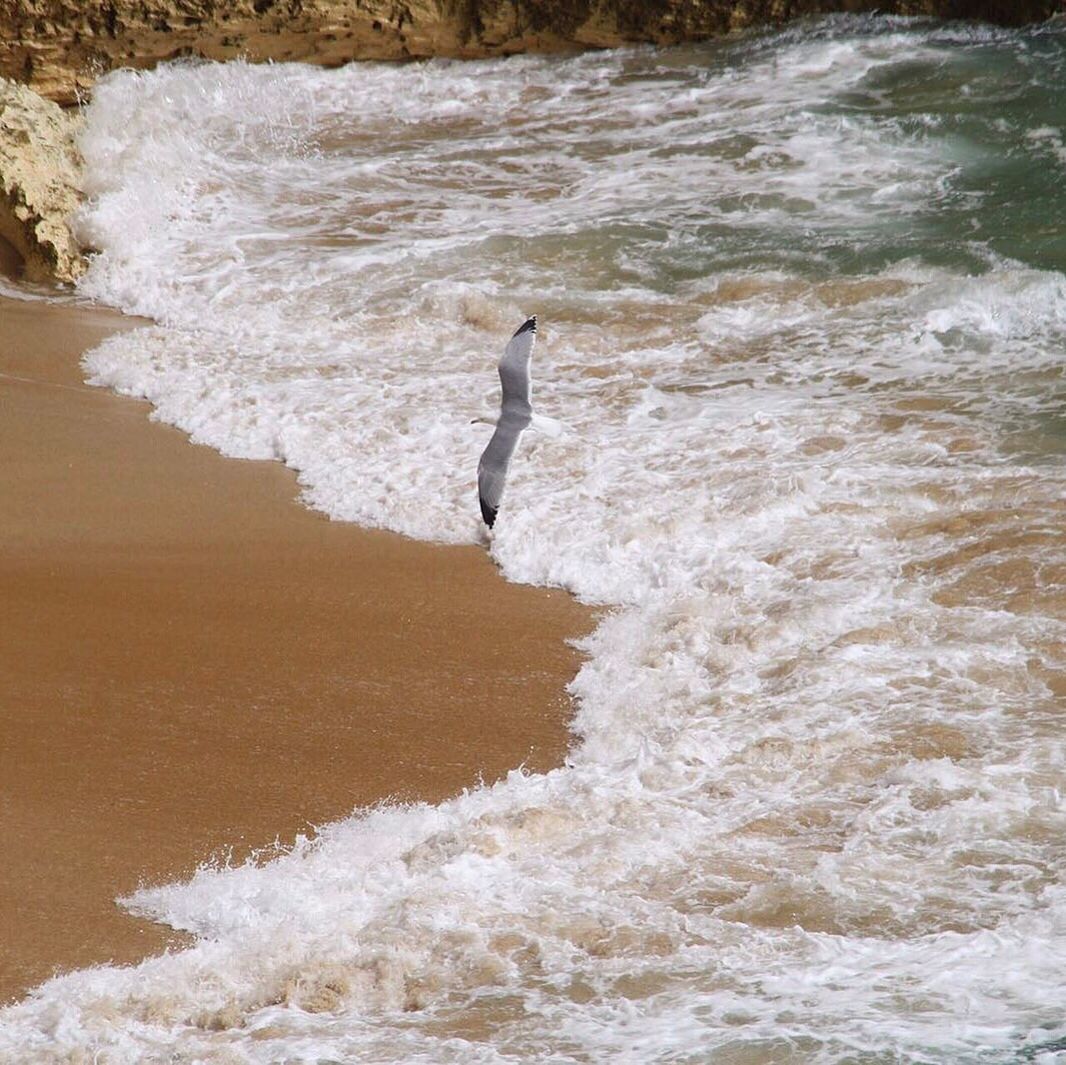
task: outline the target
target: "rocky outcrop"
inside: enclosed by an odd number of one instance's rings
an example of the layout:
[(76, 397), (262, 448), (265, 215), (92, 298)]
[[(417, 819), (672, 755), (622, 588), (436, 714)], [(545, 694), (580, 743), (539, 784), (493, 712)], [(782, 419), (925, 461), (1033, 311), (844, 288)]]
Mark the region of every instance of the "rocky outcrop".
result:
[(755, 24), (780, 22), (801, 15), (844, 10), (980, 18), (1015, 24), (1044, 18), (1062, 9), (1066, 0), (0, 0), (0, 74), (28, 85), (51, 99), (70, 104), (102, 73), (120, 66), (147, 67), (168, 59), (189, 55), (222, 60), (243, 56), (253, 60), (304, 60), (335, 66), (353, 59), (406, 59), (437, 56), (470, 58), (530, 51), (558, 51), (635, 42), (668, 43), (699, 39)]
[(74, 140), (80, 116), (64, 111), (56, 104), (46, 100), (22, 86), (0, 79), (0, 235), (16, 249), (23, 260), (25, 276), (31, 280), (74, 281), (84, 269), (84, 261), (68, 223), (80, 203), (79, 178), (80, 160)]

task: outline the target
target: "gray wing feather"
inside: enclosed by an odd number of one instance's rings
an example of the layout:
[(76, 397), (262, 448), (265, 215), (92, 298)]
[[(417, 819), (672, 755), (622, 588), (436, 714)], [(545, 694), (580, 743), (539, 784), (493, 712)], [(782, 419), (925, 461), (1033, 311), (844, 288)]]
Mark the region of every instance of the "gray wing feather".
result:
[[(531, 413), (531, 392), (530, 369), (531, 357), (536, 335), (535, 315), (514, 335), (507, 345), (498, 367), (502, 389), (502, 404), (504, 411), (509, 408), (524, 409)], [(533, 326), (527, 328), (531, 321)]]
[(536, 335), (536, 316), (526, 321), (513, 336), (506, 347), (498, 367), (502, 389), (501, 413), (492, 437), (480, 458), (478, 468), (479, 500), (483, 517), (487, 525), (492, 526), (502, 498), (508, 466), (522, 432), (529, 426), (532, 416), (530, 370), (531, 357)]

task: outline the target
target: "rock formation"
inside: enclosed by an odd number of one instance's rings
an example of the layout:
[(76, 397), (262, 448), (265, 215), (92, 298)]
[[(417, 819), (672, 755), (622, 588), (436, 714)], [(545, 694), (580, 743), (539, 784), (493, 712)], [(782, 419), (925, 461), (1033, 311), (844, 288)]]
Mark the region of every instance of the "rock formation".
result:
[(469, 58), (529, 51), (558, 51), (635, 42), (670, 43), (704, 38), (757, 23), (773, 23), (807, 14), (846, 10), (977, 18), (1013, 24), (1044, 18), (1063, 8), (1066, 0), (0, 0), (0, 75), (22, 82), (51, 99), (70, 104), (102, 73), (120, 66), (148, 67), (167, 59), (190, 55), (222, 60), (243, 56), (251, 60), (303, 60), (335, 66), (353, 59), (406, 59), (439, 56)]
[(22, 86), (0, 79), (0, 236), (13, 245), (23, 259), (25, 275), (30, 280), (74, 281), (84, 268), (83, 258), (67, 222), (81, 201), (78, 179), (80, 162), (74, 139), (80, 118)]

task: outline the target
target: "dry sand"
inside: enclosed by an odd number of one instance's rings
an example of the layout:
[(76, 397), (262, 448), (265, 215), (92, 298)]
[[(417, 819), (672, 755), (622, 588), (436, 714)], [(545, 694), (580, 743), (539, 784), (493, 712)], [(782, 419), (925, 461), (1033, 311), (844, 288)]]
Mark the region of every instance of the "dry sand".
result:
[(148, 406), (84, 385), (77, 355), (127, 321), (108, 311), (0, 300), (0, 1002), (17, 995), (56, 972), (108, 960), (129, 963), (179, 940), (167, 929), (128, 917), (113, 900), (139, 886), (188, 876), (200, 862), (233, 846), (236, 858), (387, 796), (438, 800), (523, 763), (537, 771), (559, 764), (568, 743), (565, 685), (577, 669), (578, 654), (564, 642), (591, 627), (590, 614), (564, 594), (505, 584), (482, 549), (429, 546), (329, 521), (297, 505), (294, 475), (278, 464), (229, 460), (148, 419)]

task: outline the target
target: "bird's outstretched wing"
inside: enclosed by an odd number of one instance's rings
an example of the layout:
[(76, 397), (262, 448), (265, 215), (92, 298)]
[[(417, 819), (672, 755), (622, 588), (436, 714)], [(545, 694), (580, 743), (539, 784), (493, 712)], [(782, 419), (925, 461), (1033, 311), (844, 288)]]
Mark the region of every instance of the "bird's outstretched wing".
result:
[(490, 528), (494, 525), (504, 487), (508, 466), (522, 431), (528, 427), (532, 418), (530, 365), (536, 334), (536, 315), (526, 321), (514, 334), (507, 345), (498, 367), (502, 389), (501, 411), (492, 438), (481, 456), (478, 467), (479, 502), (483, 519)]

